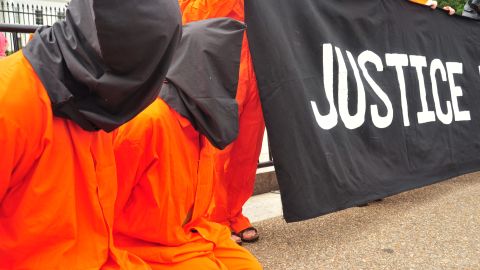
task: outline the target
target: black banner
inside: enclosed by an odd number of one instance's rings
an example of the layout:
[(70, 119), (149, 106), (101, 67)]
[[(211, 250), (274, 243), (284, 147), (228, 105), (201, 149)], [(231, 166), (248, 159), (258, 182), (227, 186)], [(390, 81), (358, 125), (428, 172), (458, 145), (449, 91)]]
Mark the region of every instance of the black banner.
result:
[(478, 170), (480, 164), (480, 22), (458, 16), (448, 16), (444, 11), (431, 9), (402, 0), (246, 0), (246, 14), (247, 30), (278, 180), (280, 185), (285, 219), (289, 221), (303, 220), (437, 182), (455, 176)]

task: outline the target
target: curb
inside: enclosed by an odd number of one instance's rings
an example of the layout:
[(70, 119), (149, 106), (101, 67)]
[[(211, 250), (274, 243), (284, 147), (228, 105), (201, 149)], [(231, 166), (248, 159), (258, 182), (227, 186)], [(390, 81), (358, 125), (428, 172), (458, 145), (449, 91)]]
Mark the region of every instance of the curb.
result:
[(257, 195), (267, 193), (276, 190), (280, 189), (279, 188), (276, 176), (275, 171), (271, 171), (267, 172), (257, 173), (256, 176), (253, 195)]

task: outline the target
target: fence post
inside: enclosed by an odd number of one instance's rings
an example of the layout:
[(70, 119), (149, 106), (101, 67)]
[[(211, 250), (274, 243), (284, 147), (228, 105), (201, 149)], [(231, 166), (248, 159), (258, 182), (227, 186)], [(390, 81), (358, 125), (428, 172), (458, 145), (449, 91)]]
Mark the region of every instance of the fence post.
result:
[(2, 1), (0, 1), (1, 21), (0, 21), (1, 23), (5, 23), (5, 19), (4, 16), (5, 18), (4, 6), (4, 2)]
[(18, 35), (17, 33), (12, 33), (13, 43), (14, 51), (16, 51), (20, 50)]

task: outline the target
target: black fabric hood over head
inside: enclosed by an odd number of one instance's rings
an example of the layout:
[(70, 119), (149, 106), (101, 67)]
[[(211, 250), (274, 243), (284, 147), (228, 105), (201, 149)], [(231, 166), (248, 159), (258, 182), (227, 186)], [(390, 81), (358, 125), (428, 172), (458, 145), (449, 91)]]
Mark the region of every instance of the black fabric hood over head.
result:
[(101, 0), (72, 0), (68, 7), (65, 20), (57, 22), (53, 26), (40, 28), (23, 51), (48, 92), (55, 115), (73, 120), (84, 129), (89, 131), (100, 130), (111, 131), (132, 118), (155, 100), (169, 66), (176, 47), (181, 37), (181, 18), (177, 0), (151, 0), (133, 1)]
[(184, 24), (182, 39), (175, 53), (173, 61), (167, 74), (167, 78), (159, 95), (169, 106), (188, 119), (199, 132), (205, 135), (215, 147), (222, 149), (235, 140), (238, 134), (238, 106), (235, 99), (238, 81), (241, 49), (245, 25), (238, 21), (227, 18), (216, 18)]

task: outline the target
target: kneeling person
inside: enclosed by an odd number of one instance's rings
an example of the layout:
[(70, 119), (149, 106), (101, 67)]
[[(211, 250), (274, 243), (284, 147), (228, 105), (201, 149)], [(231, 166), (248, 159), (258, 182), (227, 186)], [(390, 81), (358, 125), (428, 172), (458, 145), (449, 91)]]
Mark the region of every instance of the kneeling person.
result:
[[(181, 23), (178, 3), (174, 0), (146, 0), (140, 5), (133, 1), (95, 0), (71, 0), (64, 19), (38, 30), (23, 50), (0, 60), (0, 269), (45, 270), (69, 269), (74, 270), (151, 269), (137, 257), (114, 246), (111, 238), (117, 185), (112, 131), (145, 109), (157, 97), (163, 77), (167, 70), (181, 35)], [(139, 38), (137, 29), (152, 29)], [(130, 51), (128, 55), (119, 57), (123, 51)]]
[(235, 100), (240, 52), (244, 28), (243, 24), (234, 20), (221, 18), (196, 22), (184, 26), (184, 33), (159, 98), (142, 113), (117, 131), (115, 142), (115, 151), (119, 181), (119, 187), (115, 210), (114, 241), (119, 246), (139, 256), (154, 269), (261, 269), (260, 264), (249, 252), (231, 240), (229, 227), (207, 220), (206, 216), (212, 197), (214, 186), (214, 151), (212, 144), (219, 148), (223, 148), (236, 138), (238, 131), (238, 109)]

